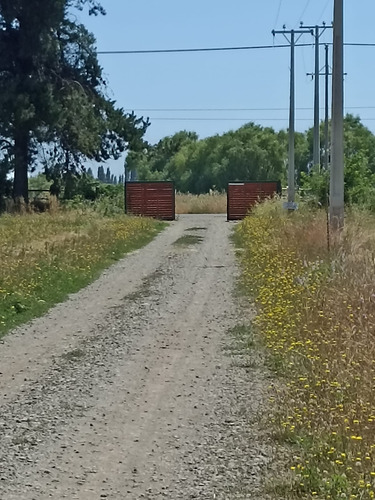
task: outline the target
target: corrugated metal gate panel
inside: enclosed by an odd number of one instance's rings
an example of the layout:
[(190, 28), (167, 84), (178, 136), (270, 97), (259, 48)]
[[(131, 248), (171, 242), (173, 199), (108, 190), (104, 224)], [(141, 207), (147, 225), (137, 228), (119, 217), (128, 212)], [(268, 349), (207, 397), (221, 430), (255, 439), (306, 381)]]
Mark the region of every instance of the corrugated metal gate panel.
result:
[(139, 215), (166, 220), (175, 220), (175, 191), (173, 182), (135, 182), (126, 182), (125, 189), (125, 193), (126, 212), (135, 215)]
[(274, 181), (265, 181), (263, 182), (236, 182), (228, 184), (227, 197), (227, 216), (228, 220), (239, 220), (244, 218), (252, 207), (258, 202), (274, 196), (281, 191), (281, 187), (280, 182)]

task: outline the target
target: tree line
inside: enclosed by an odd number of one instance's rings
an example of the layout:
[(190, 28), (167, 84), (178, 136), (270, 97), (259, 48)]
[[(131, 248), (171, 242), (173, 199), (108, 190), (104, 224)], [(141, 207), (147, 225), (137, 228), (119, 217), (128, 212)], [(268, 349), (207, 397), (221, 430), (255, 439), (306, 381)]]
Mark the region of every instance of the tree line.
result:
[[(118, 179), (111, 171), (109, 167), (108, 168), (107, 166), (106, 171), (103, 166), (99, 166), (98, 168), (97, 175), (96, 179), (101, 182), (107, 184), (117, 185), (118, 184), (124, 184), (125, 176), (126, 175), (119, 175)], [(91, 168), (88, 168), (87, 173), (88, 177), (94, 178), (94, 176), (93, 172)]]
[[(280, 180), (286, 186), (288, 154), (288, 130), (275, 131), (272, 127), (263, 127), (254, 123), (249, 123), (236, 130), (200, 140), (195, 132), (180, 131), (172, 136), (164, 138), (154, 145), (149, 145), (141, 151), (130, 151), (126, 160), (126, 168), (137, 172), (137, 177), (141, 180), (173, 180), (178, 191), (198, 194), (208, 192), (209, 189), (225, 190), (229, 181)], [(375, 136), (361, 121), (359, 117), (348, 114), (344, 119), (345, 151), (345, 194), (347, 203), (375, 204)], [(303, 133), (296, 133), (295, 146), (296, 181), (299, 186), (313, 193), (321, 203), (325, 203), (328, 195), (328, 172), (312, 163), (313, 153), (313, 128)], [(321, 127), (321, 144), (324, 145), (324, 123)], [(324, 162), (324, 151), (322, 147), (321, 154), (321, 166)]]

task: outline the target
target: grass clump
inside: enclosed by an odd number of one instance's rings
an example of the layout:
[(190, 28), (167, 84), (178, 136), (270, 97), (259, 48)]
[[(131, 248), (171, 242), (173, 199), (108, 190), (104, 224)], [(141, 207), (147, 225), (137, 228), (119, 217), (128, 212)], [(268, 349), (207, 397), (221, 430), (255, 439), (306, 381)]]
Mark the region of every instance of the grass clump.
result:
[(134, 250), (149, 242), (165, 225), (154, 220), (119, 215), (104, 217), (97, 212), (87, 209), (81, 210), (65, 210), (52, 213), (17, 215), (4, 215), (0, 219), (0, 336), (14, 327), (42, 314), (55, 304), (64, 300), (70, 294), (85, 286), (98, 276), (101, 271), (130, 251)]
[(257, 307), (256, 323), (275, 362), (275, 370), (282, 375), (282, 383), (272, 385), (270, 398), (274, 408), (271, 420), (278, 438), (291, 445), (293, 454), (288, 467), (294, 477), (287, 498), (358, 499), (375, 499), (375, 273), (374, 258), (375, 238), (375, 217), (363, 212), (352, 212), (348, 215), (344, 232), (333, 242), (330, 253), (327, 248), (326, 215), (323, 211), (307, 212), (302, 206), (300, 212), (289, 215), (282, 210), (278, 202), (269, 202), (259, 207), (237, 227), (237, 235), (244, 249), (240, 256), (243, 272), (243, 282), (249, 294), (255, 298)]
[(173, 244), (176, 246), (187, 246), (194, 245), (198, 244), (203, 241), (204, 238), (201, 237), (196, 235), (192, 235), (188, 234), (181, 237), (176, 240)]
[(207, 230), (207, 227), (193, 227), (185, 229), (186, 233), (188, 231), (203, 231)]
[(79, 348), (72, 350), (64, 354), (63, 354), (62, 358), (68, 361), (73, 362), (78, 361), (84, 357), (85, 355), (84, 351), (81, 349), (77, 349)]
[(203, 194), (199, 195), (185, 194), (176, 194), (176, 214), (217, 214), (226, 213), (227, 209), (227, 197), (225, 193), (219, 193), (215, 192), (212, 194)]

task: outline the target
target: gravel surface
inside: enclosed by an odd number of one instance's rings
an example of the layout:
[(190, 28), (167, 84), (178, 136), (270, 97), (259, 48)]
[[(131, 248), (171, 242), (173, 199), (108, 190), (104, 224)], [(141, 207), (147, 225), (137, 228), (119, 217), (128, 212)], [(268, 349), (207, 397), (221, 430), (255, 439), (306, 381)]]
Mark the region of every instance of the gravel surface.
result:
[[(261, 352), (254, 348), (246, 354), (239, 350), (229, 330), (245, 320), (233, 292), (238, 271), (229, 237), (232, 226), (221, 216), (182, 216), (145, 248), (125, 258), (103, 274), (96, 282), (54, 308), (45, 316), (17, 330), (0, 342), (0, 500), (87, 499), (234, 499), (266, 499), (263, 487), (265, 474), (271, 468), (272, 450), (258, 423), (264, 408), (268, 373), (263, 365)], [(192, 245), (172, 244), (187, 233), (202, 236), (202, 242)]]

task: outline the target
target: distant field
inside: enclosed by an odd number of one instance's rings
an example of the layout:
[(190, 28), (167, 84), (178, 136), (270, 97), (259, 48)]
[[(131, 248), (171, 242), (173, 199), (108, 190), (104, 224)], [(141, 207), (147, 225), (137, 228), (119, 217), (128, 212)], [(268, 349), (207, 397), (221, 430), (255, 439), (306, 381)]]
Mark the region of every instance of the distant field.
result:
[(227, 209), (227, 199), (226, 194), (216, 193), (211, 195), (207, 194), (200, 195), (184, 194), (176, 194), (176, 214), (205, 214), (226, 213)]
[(65, 299), (68, 294), (78, 290), (96, 278), (103, 269), (126, 253), (142, 246), (148, 242), (164, 227), (163, 223), (151, 220), (120, 215), (109, 217), (105, 217), (91, 210), (68, 210), (51, 214), (5, 215), (0, 217), (0, 336), (11, 328), (43, 313), (52, 305)]

